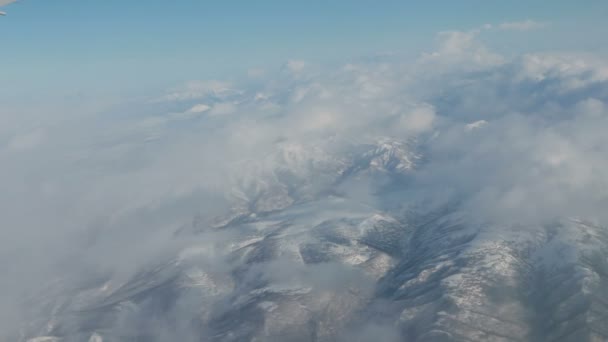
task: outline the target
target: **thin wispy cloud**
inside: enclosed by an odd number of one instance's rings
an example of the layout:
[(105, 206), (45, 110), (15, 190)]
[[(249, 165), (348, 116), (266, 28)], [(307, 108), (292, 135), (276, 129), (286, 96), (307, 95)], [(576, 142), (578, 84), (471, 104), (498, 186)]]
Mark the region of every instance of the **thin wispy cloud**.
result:
[(0, 6), (5, 6), (12, 3), (19, 1), (20, 0), (0, 0)]
[(526, 20), (524, 21), (504, 22), (496, 26), (501, 30), (512, 31), (528, 31), (542, 29), (547, 27), (548, 23), (531, 20)]

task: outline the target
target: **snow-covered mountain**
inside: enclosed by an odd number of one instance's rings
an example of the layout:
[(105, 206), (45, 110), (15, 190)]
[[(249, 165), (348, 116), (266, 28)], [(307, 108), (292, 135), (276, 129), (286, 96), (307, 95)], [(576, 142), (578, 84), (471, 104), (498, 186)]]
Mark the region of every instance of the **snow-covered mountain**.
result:
[(27, 130), (15, 123), (16, 134), (0, 137), (1, 190), (0, 273), (9, 275), (0, 284), (0, 341), (22, 342), (309, 341), (325, 342), (544, 341), (608, 341), (608, 234), (606, 208), (608, 201), (608, 75), (605, 63), (580, 57), (528, 55), (510, 60), (491, 52), (475, 39), (479, 32), (442, 32), (439, 49), (409, 63), (387, 56), (326, 71), (310, 70), (307, 63), (292, 61), (275, 76), (255, 73), (243, 83), (191, 82), (141, 106), (93, 118), (59, 120)]
[(388, 341), (600, 341), (608, 338), (604, 323), (608, 313), (608, 232), (602, 227), (575, 217), (537, 226), (510, 226), (475, 220), (458, 202), (425, 209), (404, 203), (383, 209), (381, 202), (353, 200), (344, 189), (360, 185), (407, 190), (407, 179), (424, 163), (414, 143), (379, 137), (373, 143), (351, 144), (336, 151), (329, 148), (333, 144), (315, 145), (281, 142), (267, 158), (239, 166), (248, 170), (235, 180), (228, 195), (234, 205), (228, 216), (206, 219), (198, 217), (177, 232), (178, 236), (196, 241), (165, 260), (119, 283), (105, 277), (64, 288), (64, 283), (50, 284), (46, 292), (32, 299), (32, 320), (22, 331), (19, 341), (164, 341), (177, 336), (184, 341), (341, 341), (378, 339)]

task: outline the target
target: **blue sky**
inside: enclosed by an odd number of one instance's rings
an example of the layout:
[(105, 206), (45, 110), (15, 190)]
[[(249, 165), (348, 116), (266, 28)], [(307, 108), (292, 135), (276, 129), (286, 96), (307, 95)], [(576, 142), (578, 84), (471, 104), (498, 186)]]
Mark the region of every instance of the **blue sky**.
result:
[(251, 68), (277, 68), (288, 59), (301, 59), (317, 62), (328, 62), (383, 52), (415, 54), (430, 48), (436, 32), (455, 29), (468, 30), (489, 23), (496, 24), (530, 19), (550, 25), (541, 32), (516, 32), (488, 33), (481, 37), (495, 49), (512, 52), (567, 49), (588, 52), (605, 52), (602, 42), (608, 31), (603, 21), (608, 17), (608, 2), (601, 0), (571, 1), (387, 1), (196, 1), (192, 0), (162, 1), (23, 0), (5, 7), (10, 16), (0, 18), (0, 96), (29, 96), (34, 93), (94, 91), (107, 92), (119, 87), (131, 91), (164, 86), (192, 79), (225, 78), (244, 73)]

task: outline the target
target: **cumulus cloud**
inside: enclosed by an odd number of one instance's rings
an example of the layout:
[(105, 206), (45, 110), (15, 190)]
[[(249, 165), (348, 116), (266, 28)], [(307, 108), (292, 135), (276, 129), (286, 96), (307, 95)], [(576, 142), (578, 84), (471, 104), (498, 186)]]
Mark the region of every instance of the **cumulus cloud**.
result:
[(285, 68), (291, 72), (296, 73), (303, 71), (306, 66), (306, 62), (301, 60), (290, 60), (285, 64)]
[(437, 50), (424, 55), (422, 61), (429, 61), (437, 66), (442, 64), (446, 64), (451, 66), (458, 65), (461, 67), (476, 67), (501, 64), (504, 60), (503, 57), (491, 51), (477, 39), (481, 31), (479, 30), (472, 30), (470, 31), (446, 31), (440, 32), (437, 36)]
[[(190, 326), (193, 321), (235, 324), (230, 315), (233, 309), (269, 312), (278, 336), (290, 329), (281, 322), (283, 312), (297, 313), (297, 322), (320, 322), (337, 317), (335, 309), (355, 322), (377, 279), (364, 266), (375, 263), (390, 267), (389, 256), (371, 256), (368, 244), (339, 245), (344, 233), (367, 235), (370, 221), (400, 204), (456, 203), (482, 222), (539, 224), (565, 216), (580, 216), (604, 221), (608, 192), (605, 170), (608, 166), (608, 76), (605, 62), (588, 57), (536, 54), (507, 58), (493, 52), (477, 40), (478, 32), (451, 31), (439, 34), (436, 50), (415, 60), (365, 61), (317, 73), (304, 62), (291, 60), (279, 73), (253, 73), (245, 82), (191, 81), (125, 110), (39, 123), (38, 128), (0, 136), (1, 191), (0, 269), (9, 281), (0, 283), (0, 331), (10, 331), (22, 316), (32, 315), (44, 322), (22, 299), (24, 295), (43, 291), (50, 301), (87, 288), (87, 296), (48, 305), (53, 308), (88, 304), (84, 299), (112, 293), (103, 305), (126, 305), (116, 324), (126, 334), (133, 333), (133, 326), (152, 331), (163, 340), (195, 340), (208, 326)], [(162, 289), (168, 279), (179, 279), (179, 289), (188, 289), (167, 312), (180, 320), (141, 321), (140, 309), (166, 307), (150, 298), (139, 308), (127, 299), (142, 269), (151, 270), (151, 288)], [(365, 322), (355, 329), (342, 324), (334, 339), (367, 341), (381, 335), (386, 341), (399, 340), (399, 331), (392, 322)], [(331, 248), (349, 264), (325, 260), (311, 265), (303, 261), (301, 249), (319, 247), (318, 235), (325, 233), (334, 228)], [(506, 23), (504, 29), (526, 29), (534, 24)], [(254, 302), (251, 294), (265, 294), (265, 302)], [(282, 256), (279, 262), (265, 259), (274, 254)], [(276, 219), (259, 223), (256, 218), (269, 216)], [(274, 242), (287, 236), (290, 242), (283, 245)], [(335, 223), (329, 212), (343, 214)], [(231, 221), (239, 228), (234, 231), (226, 228)], [(320, 296), (312, 298), (305, 289), (311, 289)], [(64, 290), (55, 296), (54, 285)], [(323, 251), (313, 250), (322, 261)], [(351, 255), (348, 248), (361, 248)]]
[(435, 109), (431, 106), (422, 106), (414, 109), (410, 112), (402, 116), (400, 123), (402, 125), (405, 132), (420, 133), (428, 132), (432, 129), (436, 116)]

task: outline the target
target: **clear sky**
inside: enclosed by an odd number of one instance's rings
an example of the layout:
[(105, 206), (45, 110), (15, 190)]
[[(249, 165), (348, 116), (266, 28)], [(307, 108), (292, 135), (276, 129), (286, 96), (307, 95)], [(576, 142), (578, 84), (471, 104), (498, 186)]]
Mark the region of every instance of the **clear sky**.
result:
[(608, 15), (608, 1), (601, 0), (566, 1), (562, 0), (540, 1), (525, 0), (403, 1), (321, 0), (301, 1), (269, 0), (254, 1), (154, 0), (139, 1), (109, 0), (22, 0), (2, 8), (10, 15), (0, 18), (0, 98), (41, 92), (94, 90), (105, 91), (120, 88), (133, 90), (148, 86), (159, 87), (187, 80), (231, 77), (252, 68), (276, 68), (289, 59), (301, 59), (318, 62), (327, 62), (382, 52), (417, 53), (432, 45), (435, 32), (454, 29), (467, 30), (489, 23), (496, 24), (529, 19), (549, 24), (547, 31), (526, 33), (526, 39), (513, 38), (514, 33), (492, 34), (486, 37), (495, 49), (513, 52), (563, 49), (602, 52), (608, 31), (604, 22)]

